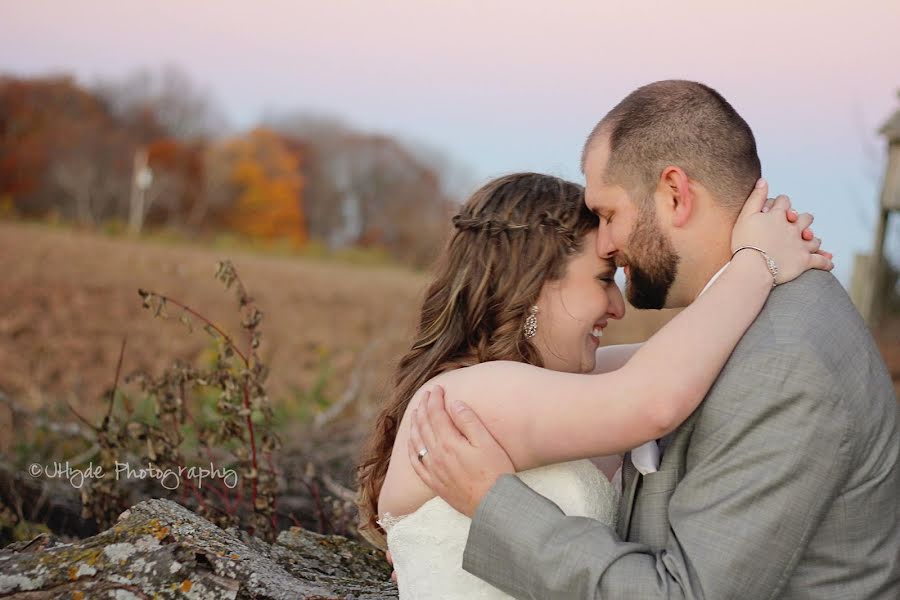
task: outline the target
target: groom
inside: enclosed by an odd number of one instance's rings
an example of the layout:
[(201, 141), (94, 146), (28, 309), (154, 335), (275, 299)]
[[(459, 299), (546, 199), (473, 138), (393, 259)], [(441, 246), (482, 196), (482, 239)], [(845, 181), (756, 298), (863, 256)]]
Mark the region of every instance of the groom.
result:
[[(897, 406), (890, 379), (871, 337), (842, 287), (829, 272), (812, 271), (774, 290), (762, 312), (740, 342), (703, 403), (677, 431), (624, 458), (622, 499), (617, 532), (592, 519), (565, 516), (558, 507), (515, 478), (510, 460), (471, 410), (435, 393), (413, 425), (436, 441), (424, 460), (414, 465), (421, 477), (455, 509), (473, 518), (464, 557), (463, 568), (517, 598), (736, 598), (895, 599), (900, 597), (900, 481)], [(589, 137), (582, 156), (587, 204), (600, 218), (597, 252), (626, 268), (628, 299), (638, 308), (683, 307), (691, 303), (729, 260), (731, 229), (745, 198), (761, 174), (752, 130), (723, 97), (705, 85), (686, 81), (661, 81), (634, 91), (602, 119)]]

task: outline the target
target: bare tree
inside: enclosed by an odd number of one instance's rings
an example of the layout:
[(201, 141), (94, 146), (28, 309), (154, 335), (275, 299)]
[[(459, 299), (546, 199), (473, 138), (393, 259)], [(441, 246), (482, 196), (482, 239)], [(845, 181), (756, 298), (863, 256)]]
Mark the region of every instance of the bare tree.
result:
[(312, 237), (337, 245), (360, 243), (383, 246), (399, 257), (418, 263), (429, 261), (442, 241), (449, 219), (448, 210), (470, 189), (473, 178), (465, 168), (445, 154), (421, 143), (401, 141), (391, 136), (363, 133), (334, 118), (305, 113), (288, 113), (267, 116), (267, 125), (303, 146), (304, 170), (307, 179), (304, 191), (305, 212)]
[(122, 80), (107, 80), (98, 82), (94, 87), (95, 92), (107, 102), (113, 115), (127, 122), (134, 128), (139, 130), (149, 121), (161, 127), (166, 135), (182, 139), (211, 137), (226, 129), (225, 118), (206, 89), (199, 88), (181, 68), (173, 65), (167, 65), (156, 71), (145, 68), (136, 71)]
[(60, 142), (51, 147), (48, 168), (50, 180), (60, 193), (58, 204), (64, 214), (71, 214), (79, 223), (90, 224), (113, 217), (124, 218), (125, 214), (131, 170), (121, 157), (130, 155), (131, 144), (128, 139), (101, 119), (56, 124), (61, 133)]

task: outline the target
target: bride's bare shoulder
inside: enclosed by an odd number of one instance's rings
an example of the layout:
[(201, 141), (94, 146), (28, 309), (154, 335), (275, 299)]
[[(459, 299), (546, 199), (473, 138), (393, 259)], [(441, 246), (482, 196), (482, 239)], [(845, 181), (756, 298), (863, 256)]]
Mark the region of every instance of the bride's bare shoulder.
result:
[(383, 516), (388, 514), (395, 516), (410, 514), (425, 502), (434, 496), (433, 492), (422, 482), (409, 463), (407, 447), (410, 427), (410, 420), (413, 409), (419, 405), (426, 392), (437, 384), (445, 385), (449, 381), (458, 380), (457, 372), (464, 369), (456, 369), (433, 378), (424, 384), (415, 392), (407, 405), (397, 430), (393, 448), (379, 498), (378, 505), (379, 514)]
[(432, 378), (426, 382), (415, 391), (407, 406), (398, 426), (393, 449), (379, 501), (379, 513), (389, 512), (395, 515), (408, 513), (432, 497), (433, 493), (417, 476), (409, 463), (407, 447), (412, 410), (419, 406), (427, 391), (438, 385), (459, 392), (475, 380), (471, 371), (481, 364), (468, 367), (462, 367), (447, 371)]
[(516, 373), (531, 370), (538, 370), (538, 367), (524, 363), (507, 360), (499, 360), (479, 363), (474, 365), (454, 369), (436, 376), (421, 386), (413, 397), (417, 399), (421, 398), (425, 392), (436, 385), (440, 385), (445, 388), (452, 387), (460, 387), (478, 386), (493, 382)]
[(427, 392), (438, 385), (444, 388), (457, 388), (474, 384), (495, 369), (497, 365), (501, 364), (501, 360), (492, 362), (480, 363), (475, 365), (456, 368), (446, 371), (433, 377), (420, 386), (414, 393), (412, 398), (407, 406), (404, 419), (417, 407)]

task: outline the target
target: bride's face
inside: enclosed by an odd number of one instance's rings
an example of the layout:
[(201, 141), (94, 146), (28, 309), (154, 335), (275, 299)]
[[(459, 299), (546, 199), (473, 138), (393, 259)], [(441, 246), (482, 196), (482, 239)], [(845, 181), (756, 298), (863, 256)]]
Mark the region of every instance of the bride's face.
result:
[(596, 251), (596, 231), (585, 236), (581, 252), (570, 259), (565, 276), (559, 280), (545, 283), (538, 299), (538, 330), (532, 341), (540, 352), (546, 367), (554, 370), (577, 373), (591, 372), (595, 366), (595, 353), (600, 343), (597, 333), (605, 329), (610, 319), (621, 319), (625, 311), (624, 299), (614, 280), (615, 266), (612, 260), (599, 258)]

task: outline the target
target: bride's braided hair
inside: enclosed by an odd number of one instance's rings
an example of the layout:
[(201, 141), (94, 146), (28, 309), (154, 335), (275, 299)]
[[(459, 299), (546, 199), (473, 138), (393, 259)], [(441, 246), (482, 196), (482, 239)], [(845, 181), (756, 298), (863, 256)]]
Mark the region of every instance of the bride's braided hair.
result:
[(383, 531), (376, 523), (378, 502), (399, 425), (412, 396), (427, 382), (444, 371), (488, 361), (509, 360), (543, 366), (538, 350), (523, 334), (523, 324), (530, 307), (535, 304), (545, 282), (563, 278), (570, 258), (581, 250), (585, 235), (598, 226), (598, 218), (585, 207), (582, 186), (556, 177), (532, 173), (518, 173), (493, 180), (474, 193), (452, 220), (454, 229), (436, 267), (434, 279), (425, 294), (418, 326), (411, 348), (396, 367), (393, 389), (379, 416), (367, 452), (359, 468), (361, 532), (376, 544), (384, 546)]
[(577, 245), (578, 240), (574, 229), (561, 221), (559, 217), (548, 211), (543, 212), (535, 223), (530, 224), (513, 222), (491, 217), (486, 218), (471, 216), (466, 209), (453, 217), (452, 222), (455, 228), (460, 231), (467, 231), (486, 234), (490, 237), (505, 233), (527, 232), (532, 231), (558, 235), (561, 241), (569, 247), (573, 247)]

